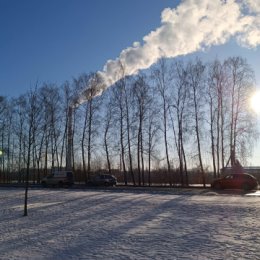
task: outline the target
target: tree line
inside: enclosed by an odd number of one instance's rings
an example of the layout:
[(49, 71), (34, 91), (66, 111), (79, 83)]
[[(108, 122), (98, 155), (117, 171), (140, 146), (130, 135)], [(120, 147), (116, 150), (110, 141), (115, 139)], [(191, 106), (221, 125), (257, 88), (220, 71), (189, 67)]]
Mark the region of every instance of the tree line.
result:
[[(125, 184), (144, 185), (151, 182), (154, 171), (162, 171), (169, 177), (167, 181), (173, 185), (177, 180), (173, 177), (178, 174), (178, 182), (186, 186), (189, 182), (189, 170), (194, 169), (200, 174), (203, 185), (206, 181), (206, 175), (210, 170), (215, 178), (219, 176), (221, 168), (225, 167), (233, 152), (243, 165), (251, 155), (253, 146), (257, 138), (256, 117), (249, 107), (250, 96), (255, 88), (254, 73), (247, 61), (240, 57), (231, 57), (223, 61), (216, 60), (206, 63), (198, 59), (187, 62), (162, 59), (148, 70), (130, 77), (124, 77), (124, 66), (118, 72), (123, 78), (98, 96), (93, 91), (93, 97), (73, 110), (72, 135), (72, 167), (81, 179), (88, 179), (93, 171), (102, 169), (112, 173), (117, 171)], [(0, 181), (6, 181), (15, 174), (17, 181), (22, 181), (24, 177), (24, 169), (34, 169), (30, 178), (39, 183), (42, 176), (47, 174), (52, 167), (61, 168), (66, 166), (68, 115), (69, 107), (75, 97), (83, 93), (90, 80), (96, 75), (92, 73), (81, 75), (70, 82), (65, 82), (61, 87), (51, 83), (37, 84), (28, 92), (16, 98), (0, 97), (0, 147), (3, 152), (1, 157)]]

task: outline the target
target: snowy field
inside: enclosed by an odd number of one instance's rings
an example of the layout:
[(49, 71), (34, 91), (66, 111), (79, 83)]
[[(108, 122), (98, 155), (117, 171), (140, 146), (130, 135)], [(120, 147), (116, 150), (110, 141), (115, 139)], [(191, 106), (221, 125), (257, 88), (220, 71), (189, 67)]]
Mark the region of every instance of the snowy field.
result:
[(202, 192), (198, 190), (173, 190), (169, 192), (153, 192), (130, 190), (107, 190), (33, 189), (29, 190), (28, 217), (23, 217), (23, 209), (24, 191), (20, 188), (0, 188), (0, 260), (27, 259), (37, 260), (44, 259), (62, 260), (81, 259), (121, 259), (169, 259), (173, 260), (184, 259), (190, 260), (229, 259), (260, 259), (260, 196), (255, 196), (236, 194), (217, 194), (213, 192)]

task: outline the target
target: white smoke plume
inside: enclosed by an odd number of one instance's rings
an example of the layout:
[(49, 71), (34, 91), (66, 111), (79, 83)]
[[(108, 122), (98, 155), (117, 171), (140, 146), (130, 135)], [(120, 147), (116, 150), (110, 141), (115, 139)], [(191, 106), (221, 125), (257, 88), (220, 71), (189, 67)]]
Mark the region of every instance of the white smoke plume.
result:
[(116, 60), (108, 60), (104, 67), (103, 71), (97, 72), (98, 82), (95, 87), (98, 94), (100, 94), (108, 87), (112, 85), (123, 77), (136, 74), (140, 70), (148, 68), (162, 57), (171, 58), (205, 49), (213, 45), (225, 44), (230, 38), (234, 37), (241, 46), (252, 48), (257, 47), (260, 43), (260, 0), (183, 0), (175, 9), (167, 8), (162, 11), (161, 16), (161, 26), (144, 37), (142, 42), (135, 42), (132, 47), (124, 49)]

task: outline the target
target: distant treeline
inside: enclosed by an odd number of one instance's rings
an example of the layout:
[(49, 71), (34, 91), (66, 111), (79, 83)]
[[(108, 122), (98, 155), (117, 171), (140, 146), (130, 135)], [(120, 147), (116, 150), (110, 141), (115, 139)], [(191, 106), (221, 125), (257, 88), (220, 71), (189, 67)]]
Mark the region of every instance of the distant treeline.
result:
[[(124, 184), (145, 185), (150, 182), (149, 178), (157, 172), (161, 176), (156, 179), (167, 181), (170, 185), (177, 182), (183, 185), (189, 184), (192, 177), (188, 169), (195, 169), (200, 176), (199, 181), (204, 184), (207, 182), (207, 172), (211, 172), (214, 177), (218, 176), (221, 168), (225, 167), (232, 153), (244, 164), (250, 156), (257, 137), (256, 118), (249, 106), (249, 99), (255, 88), (254, 72), (242, 57), (232, 57), (223, 61), (215, 60), (206, 64), (198, 59), (185, 63), (180, 61), (162, 59), (150, 69), (131, 77), (124, 77), (100, 95), (88, 100), (73, 110), (72, 141), (72, 166), (74, 171), (81, 174), (80, 179), (88, 179), (90, 173), (100, 169), (115, 173)], [(0, 147), (3, 152), (0, 160), (1, 176), (7, 179), (10, 175), (22, 173), (22, 169), (35, 169), (35, 181), (39, 182), (39, 176), (45, 175), (51, 167), (66, 167), (68, 109), (74, 99), (83, 93), (94, 74), (82, 74), (71, 82), (66, 82), (61, 86), (48, 83), (40, 84), (36, 83), (34, 88), (17, 98), (2, 97), (0, 101)], [(123, 65), (118, 73), (123, 75), (124, 69)]]

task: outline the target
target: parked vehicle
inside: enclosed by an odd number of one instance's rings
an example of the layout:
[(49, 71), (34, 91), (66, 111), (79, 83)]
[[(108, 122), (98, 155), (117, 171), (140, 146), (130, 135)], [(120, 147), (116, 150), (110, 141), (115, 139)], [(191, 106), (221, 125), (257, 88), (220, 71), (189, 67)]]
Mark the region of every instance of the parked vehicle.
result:
[(255, 189), (258, 187), (258, 183), (255, 177), (249, 174), (243, 173), (235, 173), (233, 174), (229, 174), (225, 176), (222, 178), (217, 179), (212, 182), (211, 187), (215, 189), (242, 189), (246, 191), (249, 190)]
[(87, 184), (101, 186), (113, 186), (117, 184), (117, 180), (115, 176), (114, 175), (106, 174), (97, 174), (90, 178), (90, 179), (87, 183)]
[(70, 171), (57, 171), (43, 178), (41, 182), (42, 186), (46, 187), (47, 186), (57, 186), (61, 187), (66, 186), (72, 186), (74, 183), (73, 173)]

